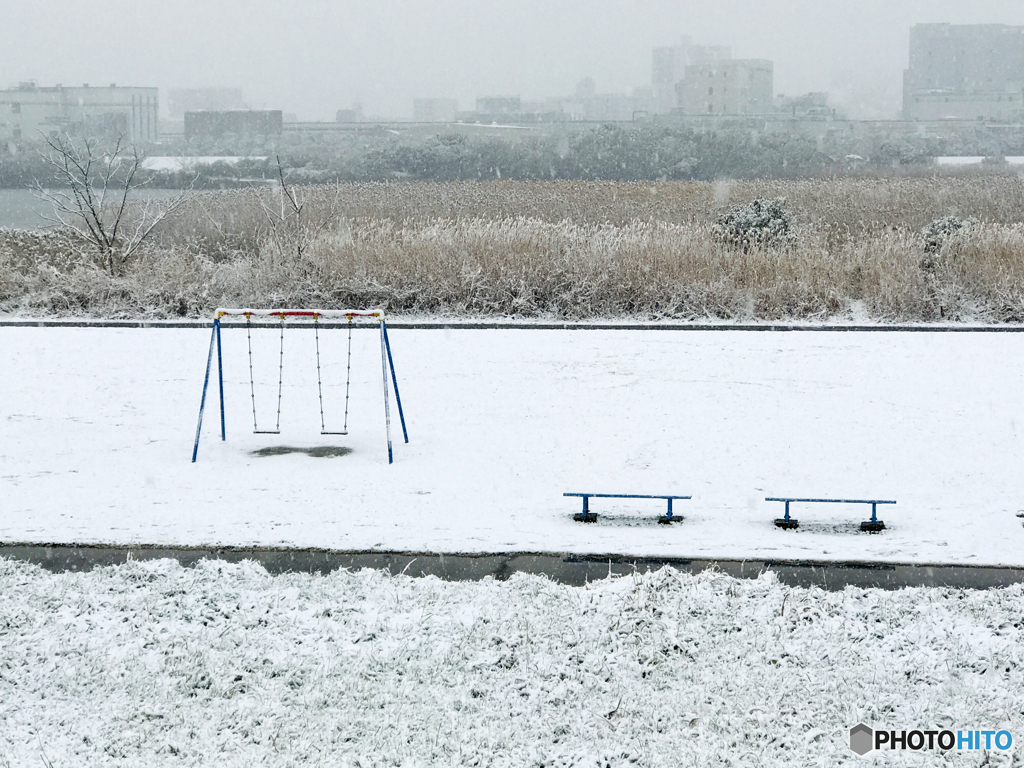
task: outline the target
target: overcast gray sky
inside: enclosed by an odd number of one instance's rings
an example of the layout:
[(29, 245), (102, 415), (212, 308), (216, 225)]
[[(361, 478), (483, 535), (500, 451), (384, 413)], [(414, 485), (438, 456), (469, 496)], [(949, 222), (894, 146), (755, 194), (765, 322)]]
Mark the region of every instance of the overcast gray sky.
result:
[(651, 47), (672, 44), (684, 33), (697, 43), (731, 45), (735, 57), (773, 59), (777, 94), (826, 90), (864, 116), (896, 115), (910, 25), (920, 22), (1024, 24), (1024, 0), (555, 0), (339, 0), (91, 0), (0, 0), (0, 86), (34, 78), (40, 85), (94, 83), (172, 87), (239, 86), (254, 107), (281, 108), (304, 119), (333, 119), (335, 110), (361, 100), (368, 115), (410, 116), (414, 96), (450, 96), (469, 110), (476, 95), (519, 95), (528, 99), (571, 93), (579, 78), (593, 76), (600, 92), (625, 92), (650, 82)]

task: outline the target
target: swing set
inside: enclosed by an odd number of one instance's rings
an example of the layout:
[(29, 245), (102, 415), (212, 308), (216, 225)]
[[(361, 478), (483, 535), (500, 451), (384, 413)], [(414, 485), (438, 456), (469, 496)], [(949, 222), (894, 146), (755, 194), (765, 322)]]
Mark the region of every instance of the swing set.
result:
[[(247, 345), (254, 434), (280, 434), (286, 320), (313, 320), (318, 394), (322, 435), (347, 435), (351, 378), (352, 332), (355, 319), (368, 319), (379, 324), (381, 343), (381, 355), (384, 390), (384, 408), (389, 464), (393, 462), (393, 456), (390, 423), (389, 385), (393, 386), (405, 443), (409, 442), (391, 351), (384, 313), (380, 310), (233, 309), (218, 308), (215, 312), (200, 406), (192, 460), (196, 462), (215, 346), (217, 353), (219, 397), (222, 441), (226, 439), (224, 396), (223, 361), (221, 338), (221, 319), (225, 317), (244, 317), (247, 336)], [(280, 327), (277, 411), (274, 429), (259, 429), (257, 415), (251, 334), (253, 318), (277, 318)], [(347, 320), (347, 348), (344, 417), (341, 430), (328, 430), (324, 410), (319, 332), (322, 319), (343, 318)]]

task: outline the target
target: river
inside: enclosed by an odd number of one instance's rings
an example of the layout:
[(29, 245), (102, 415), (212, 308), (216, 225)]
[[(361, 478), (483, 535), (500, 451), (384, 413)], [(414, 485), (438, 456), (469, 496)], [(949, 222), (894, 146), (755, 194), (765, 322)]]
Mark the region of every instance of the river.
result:
[[(33, 230), (43, 229), (50, 225), (46, 220), (47, 215), (52, 217), (52, 209), (48, 203), (39, 199), (36, 192), (26, 189), (0, 189), (0, 228), (7, 228)], [(178, 194), (178, 190), (158, 189), (148, 189), (143, 192), (135, 191), (135, 195), (158, 200), (173, 198)]]

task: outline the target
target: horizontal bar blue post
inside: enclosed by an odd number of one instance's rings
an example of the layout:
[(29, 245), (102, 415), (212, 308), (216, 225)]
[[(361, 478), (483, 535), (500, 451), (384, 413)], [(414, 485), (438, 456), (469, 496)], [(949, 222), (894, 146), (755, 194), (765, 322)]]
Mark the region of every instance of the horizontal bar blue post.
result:
[(662, 499), (691, 499), (693, 496), (672, 495), (662, 494), (664, 495), (652, 494), (617, 494), (595, 493), (579, 493), (569, 492), (562, 495), (568, 497), (615, 498), (639, 498)]
[(612, 498), (635, 499), (663, 499), (667, 501), (667, 508), (665, 520), (670, 524), (673, 520), (672, 500), (688, 500), (693, 497), (689, 495), (655, 494), (621, 494), (599, 493), (565, 492), (563, 497), (581, 497), (583, 501), (583, 509), (582, 518), (586, 522), (589, 512), (589, 498)]
[(766, 497), (764, 501), (791, 502), (818, 503), (852, 503), (875, 504), (896, 504), (896, 500), (883, 500), (841, 499), (800, 498), (792, 497)]

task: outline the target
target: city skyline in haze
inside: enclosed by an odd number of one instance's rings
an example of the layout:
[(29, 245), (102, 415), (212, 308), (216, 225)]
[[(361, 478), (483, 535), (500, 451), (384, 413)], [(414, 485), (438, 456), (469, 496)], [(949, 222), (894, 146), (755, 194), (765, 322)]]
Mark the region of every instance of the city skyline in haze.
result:
[(128, 0), (109, 0), (89, 5), (69, 0), (43, 0), (10, 8), (0, 35), (0, 88), (33, 79), (41, 85), (86, 83), (159, 86), (163, 99), (171, 88), (241, 87), (250, 106), (282, 109), (306, 120), (333, 120), (336, 111), (360, 102), (367, 116), (410, 117), (414, 98), (443, 97), (458, 99), (461, 109), (471, 108), (476, 96), (517, 94), (527, 101), (571, 94), (582, 77), (593, 77), (598, 91), (627, 93), (651, 83), (651, 48), (676, 44), (683, 34), (700, 44), (728, 46), (735, 58), (761, 58), (775, 61), (774, 92), (794, 95), (811, 91), (829, 91), (833, 102), (854, 117), (895, 117), (899, 109), (911, 25), (930, 22), (1024, 24), (1024, 5), (1018, 1), (864, 0), (858, 3), (755, 0), (680, 3), (661, 0), (545, 0), (497, 0), (486, 4), (469, 0), (436, 0), (430, 3), (389, 0), (328, 3), (317, 0), (222, 0), (212, 5), (189, 0), (146, 8)]

